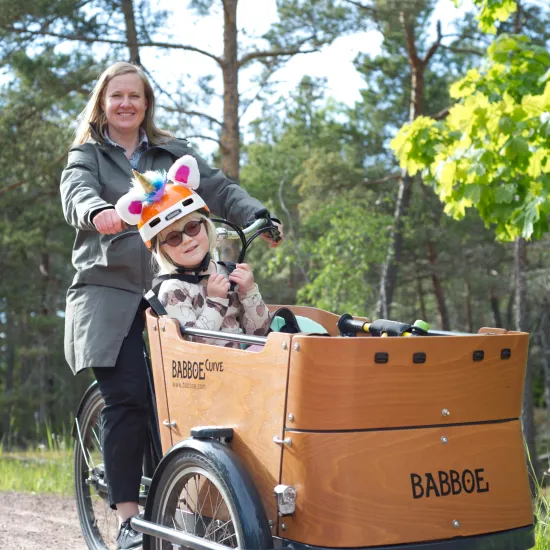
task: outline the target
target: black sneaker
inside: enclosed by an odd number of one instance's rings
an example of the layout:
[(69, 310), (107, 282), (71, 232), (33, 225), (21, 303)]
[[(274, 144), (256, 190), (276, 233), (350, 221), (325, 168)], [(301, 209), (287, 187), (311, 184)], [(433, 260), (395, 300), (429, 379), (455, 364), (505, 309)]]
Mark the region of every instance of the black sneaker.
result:
[(134, 550), (138, 549), (142, 547), (142, 533), (137, 532), (132, 528), (130, 523), (132, 518), (128, 518), (126, 521), (122, 522), (119, 531), (117, 538), (117, 550)]

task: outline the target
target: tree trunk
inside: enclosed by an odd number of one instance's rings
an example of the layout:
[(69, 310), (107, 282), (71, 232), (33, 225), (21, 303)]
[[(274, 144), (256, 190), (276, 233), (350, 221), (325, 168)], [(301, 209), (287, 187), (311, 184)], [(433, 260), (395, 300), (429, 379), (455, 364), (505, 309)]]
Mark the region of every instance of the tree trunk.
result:
[(508, 299), (506, 317), (506, 326), (503, 328), (511, 329), (509, 328), (513, 326), (513, 312), (515, 300), (515, 293), (516, 292), (512, 291), (509, 293)]
[(471, 290), (471, 286), (470, 281), (468, 275), (465, 279), (466, 301), (467, 318), (468, 328), (468, 332), (473, 333), (474, 331), (473, 312), (472, 307)]
[(417, 287), (417, 291), (420, 307), (420, 312), (422, 320), (426, 321), (427, 317), (427, 313), (425, 304), (424, 291), (422, 283), (422, 277), (418, 273), (418, 268), (417, 270), (416, 281)]
[(437, 270), (437, 253), (435, 245), (432, 241), (429, 241), (427, 245), (428, 251), (428, 258), (431, 269), (431, 277), (437, 304), (441, 329), (448, 331), (450, 330), (450, 325), (447, 307), (443, 288), (441, 283), (441, 279)]
[(13, 320), (12, 316), (9, 311), (8, 305), (6, 302), (5, 317), (6, 349), (6, 368), (4, 386), (4, 398), (6, 405), (2, 423), (3, 427), (3, 434), (1, 443), (7, 452), (11, 449), (13, 441), (13, 435), (11, 432), (11, 401), (13, 390), (13, 382), (15, 366), (15, 339), (16, 339)]
[(133, 0), (122, 0), (122, 10), (124, 15), (126, 28), (126, 34), (127, 42), (130, 54), (130, 63), (132, 63), (140, 66), (141, 64), (139, 53), (139, 49), (135, 21), (133, 4)]
[(412, 190), (412, 178), (404, 170), (399, 185), (398, 192), (394, 214), (394, 221), (390, 233), (389, 245), (385, 262), (382, 268), (381, 278), (379, 292), (378, 313), (381, 318), (389, 318), (391, 314), (391, 309), (397, 276), (397, 267), (401, 257), (403, 237), (403, 218), (409, 206)]
[[(398, 266), (401, 258), (403, 235), (403, 219), (407, 212), (410, 204), (412, 194), (413, 178), (404, 170), (400, 179), (392, 229), (390, 235), (390, 242), (382, 271), (379, 288), (378, 314), (382, 317), (387, 318), (391, 317), (391, 309), (397, 278)], [(434, 43), (423, 59), (418, 56), (414, 31), (414, 26), (411, 22), (408, 14), (404, 10), (400, 14), (411, 71), (411, 91), (409, 115), (409, 122), (413, 121), (423, 113), (424, 72), (428, 62), (435, 52), (439, 42)]]
[(548, 302), (545, 298), (543, 301), (541, 318), (538, 330), (538, 335), (542, 353), (542, 361), (544, 372), (545, 385), (544, 396), (547, 409), (547, 417), (550, 421), (550, 347), (546, 332), (548, 325)]
[(222, 69), (224, 90), (223, 99), (223, 124), (221, 133), (220, 144), (222, 156), (221, 168), (229, 178), (238, 181), (239, 173), (240, 140), (239, 131), (239, 103), (238, 80), (238, 53), (237, 30), (237, 8), (238, 0), (224, 0), (224, 52)]
[(493, 321), (496, 328), (503, 328), (502, 319), (500, 308), (500, 301), (494, 290), (495, 289), (491, 289), (490, 294), (490, 300), (491, 308), (493, 315)]
[[(524, 386), (522, 416), (523, 432), (528, 449), (531, 462), (531, 467), (529, 467), (531, 487), (534, 496), (535, 492), (535, 481), (532, 477), (533, 474), (536, 480), (540, 480), (540, 472), (537, 458), (535, 440), (534, 408), (532, 390), (532, 371), (530, 361), (528, 361), (526, 367), (526, 372)], [(527, 247), (525, 239), (519, 237), (516, 242), (515, 253), (516, 293), (516, 330), (526, 332), (527, 328), (527, 288), (525, 271), (526, 267)]]

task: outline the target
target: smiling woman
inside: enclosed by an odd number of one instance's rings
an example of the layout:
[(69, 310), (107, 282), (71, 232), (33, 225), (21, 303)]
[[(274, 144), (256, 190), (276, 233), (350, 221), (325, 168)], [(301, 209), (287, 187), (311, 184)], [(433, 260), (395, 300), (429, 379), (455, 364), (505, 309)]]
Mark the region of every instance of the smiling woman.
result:
[(108, 135), (110, 139), (124, 147), (128, 159), (130, 159), (139, 142), (140, 135), (139, 130), (144, 119), (148, 103), (146, 98), (143, 81), (137, 73), (129, 73), (112, 78), (106, 88), (103, 100), (103, 108), (107, 121)]
[[(152, 276), (147, 250), (142, 240), (126, 232), (123, 239), (112, 239), (111, 235), (122, 231), (126, 226), (114, 208), (118, 200), (129, 191), (133, 170), (166, 172), (180, 156), (189, 155), (195, 159), (200, 183), (200, 195), (213, 211), (240, 226), (252, 221), (256, 212), (265, 207), (218, 170), (212, 168), (190, 147), (189, 143), (157, 128), (154, 122), (155, 99), (151, 85), (141, 68), (121, 62), (108, 67), (99, 78), (79, 122), (74, 143), (68, 157), (68, 164), (63, 173), (60, 190), (65, 218), (76, 230), (73, 263), (77, 272), (67, 295), (65, 323), (65, 353), (67, 361), (75, 373), (92, 367), (105, 404), (102, 415), (104, 464), (109, 482), (109, 499), (112, 508), (116, 508), (122, 522), (117, 544), (118, 549), (129, 549), (141, 546), (141, 535), (131, 529), (128, 518), (138, 513), (138, 500), (144, 452), (147, 439), (147, 374), (143, 351), (143, 293), (152, 287)], [(192, 251), (182, 248), (190, 257)], [(190, 237), (185, 234), (186, 246)]]

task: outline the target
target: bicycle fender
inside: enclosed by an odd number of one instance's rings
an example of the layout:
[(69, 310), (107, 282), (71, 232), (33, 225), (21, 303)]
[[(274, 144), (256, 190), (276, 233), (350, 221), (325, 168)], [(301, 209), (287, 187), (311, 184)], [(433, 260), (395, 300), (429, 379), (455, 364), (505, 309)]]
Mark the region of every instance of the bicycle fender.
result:
[[(145, 507), (145, 519), (151, 518), (154, 497), (158, 487), (160, 479), (167, 465), (174, 456), (188, 449), (197, 451), (211, 460), (225, 475), (225, 480), (236, 505), (238, 517), (244, 530), (248, 530), (246, 535), (257, 541), (253, 548), (265, 550), (273, 548), (273, 541), (265, 511), (257, 490), (251, 478), (237, 455), (226, 445), (211, 439), (198, 439), (190, 438), (180, 442), (170, 449), (162, 459), (154, 473)], [(252, 528), (256, 525), (264, 528)], [(146, 550), (146, 545), (144, 539), (144, 550)]]
[(97, 386), (97, 380), (94, 380), (86, 390), (83, 395), (78, 406), (77, 410), (73, 424), (72, 433), (73, 438), (76, 438), (77, 436), (76, 422), (79, 418), (85, 403), (87, 400), (90, 394), (94, 391)]

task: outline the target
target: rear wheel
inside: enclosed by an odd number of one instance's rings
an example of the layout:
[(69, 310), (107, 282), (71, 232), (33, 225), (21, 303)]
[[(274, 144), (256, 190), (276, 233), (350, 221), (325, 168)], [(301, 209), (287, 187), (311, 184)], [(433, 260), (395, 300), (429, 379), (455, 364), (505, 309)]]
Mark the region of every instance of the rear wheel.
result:
[[(187, 449), (174, 456), (163, 471), (154, 499), (151, 516), (152, 522), (231, 548), (255, 548), (257, 539), (249, 534), (256, 533), (263, 527), (259, 525), (250, 526), (242, 524), (239, 518), (238, 507), (223, 472), (211, 459), (192, 449)], [(180, 547), (160, 539), (151, 537), (151, 550), (170, 550)]]
[(75, 492), (78, 515), (83, 535), (90, 550), (115, 550), (118, 531), (118, 518), (116, 512), (110, 508), (108, 499), (107, 482), (103, 465), (101, 427), (101, 412), (104, 406), (104, 401), (97, 386), (89, 395), (77, 420), (76, 438), (74, 452), (74, 464)]

